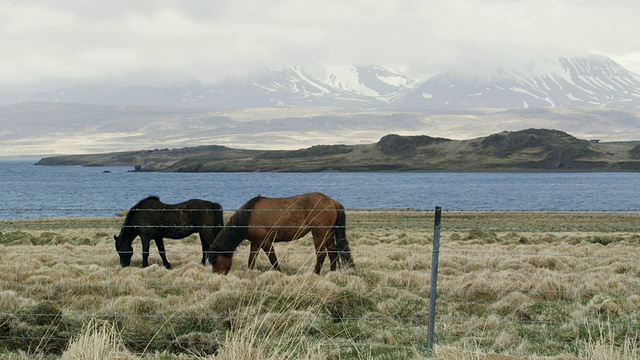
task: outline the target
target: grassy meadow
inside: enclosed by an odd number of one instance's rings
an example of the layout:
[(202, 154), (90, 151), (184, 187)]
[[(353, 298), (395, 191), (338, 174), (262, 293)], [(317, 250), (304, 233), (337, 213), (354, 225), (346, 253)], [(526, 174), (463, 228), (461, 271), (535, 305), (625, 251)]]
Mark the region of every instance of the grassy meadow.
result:
[[(320, 277), (312, 273), (315, 257), (310, 237), (291, 243), (275, 244), (282, 272), (271, 271), (264, 252), (258, 258), (256, 270), (247, 270), (248, 245), (240, 245), (228, 276), (213, 275), (210, 266), (200, 266), (201, 248), (196, 235), (182, 240), (164, 240), (173, 270), (164, 269), (153, 243), (149, 268), (141, 268), (141, 241), (135, 240), (132, 267), (120, 268), (112, 236), (118, 233), (123, 218), (42, 219), (0, 222), (0, 359), (426, 359), (433, 224), (433, 211), (352, 211), (347, 212), (347, 232), (357, 269), (329, 272), (327, 261)], [(433, 359), (634, 359), (640, 357), (640, 278), (638, 213), (569, 212), (443, 212)]]

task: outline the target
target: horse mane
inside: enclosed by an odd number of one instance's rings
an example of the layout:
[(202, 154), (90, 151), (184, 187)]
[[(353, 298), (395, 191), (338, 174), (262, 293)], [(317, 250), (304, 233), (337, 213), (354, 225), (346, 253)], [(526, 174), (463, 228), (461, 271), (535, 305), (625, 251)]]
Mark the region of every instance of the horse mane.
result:
[(212, 244), (212, 249), (214, 246), (219, 250), (235, 250), (242, 240), (246, 239), (251, 212), (254, 208), (256, 203), (264, 197), (261, 196), (256, 196), (248, 201), (237, 210), (230, 218), (227, 223)]

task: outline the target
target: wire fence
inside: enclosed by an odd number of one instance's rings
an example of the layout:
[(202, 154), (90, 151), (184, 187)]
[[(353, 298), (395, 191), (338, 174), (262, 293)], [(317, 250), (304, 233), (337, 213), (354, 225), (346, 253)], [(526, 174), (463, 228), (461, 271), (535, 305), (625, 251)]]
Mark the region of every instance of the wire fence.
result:
[[(326, 263), (320, 276), (312, 274), (316, 256), (310, 236), (274, 246), (282, 272), (270, 271), (270, 263), (262, 253), (257, 258), (256, 270), (247, 270), (249, 246), (242, 243), (233, 256), (233, 267), (227, 276), (213, 275), (210, 265), (200, 266), (201, 246), (197, 234), (180, 240), (166, 240), (166, 253), (174, 269), (163, 269), (156, 249), (152, 247), (149, 267), (141, 268), (141, 244), (134, 240), (134, 255), (130, 268), (121, 268), (113, 239), (119, 232), (125, 218), (98, 218), (11, 220), (0, 221), (0, 348), (31, 352), (60, 353), (89, 320), (98, 319), (115, 324), (126, 346), (134, 352), (162, 351), (205, 355), (219, 352), (231, 334), (249, 333), (259, 343), (273, 338), (312, 341), (325, 351), (348, 358), (364, 352), (380, 358), (426, 354), (429, 316), (435, 320), (433, 340), (437, 347), (527, 355), (577, 354), (581, 343), (608, 336), (617, 344), (624, 340), (640, 341), (640, 256), (637, 249), (640, 244), (640, 214), (633, 212), (564, 212), (446, 211), (442, 213), (437, 281), (437, 306), (430, 311), (428, 298), (434, 293), (431, 272), (433, 265), (434, 211), (348, 209), (346, 229), (356, 268), (330, 271)], [(224, 211), (226, 220), (234, 211)]]

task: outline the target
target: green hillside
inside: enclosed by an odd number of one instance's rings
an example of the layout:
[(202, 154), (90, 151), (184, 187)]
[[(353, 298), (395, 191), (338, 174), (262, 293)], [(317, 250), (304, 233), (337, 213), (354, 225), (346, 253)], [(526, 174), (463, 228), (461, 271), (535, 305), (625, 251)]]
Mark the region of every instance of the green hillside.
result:
[(582, 140), (560, 131), (544, 129), (528, 129), (514, 132), (503, 132), (484, 137), (468, 140), (453, 140), (422, 135), (414, 136), (386, 135), (376, 143), (360, 145), (319, 145), (297, 150), (245, 150), (213, 145), (175, 149), (163, 149), (83, 155), (54, 156), (41, 159), (36, 165), (67, 165), (98, 166), (117, 165), (132, 166), (137, 171), (208, 172), (252, 172), (257, 171), (298, 172), (340, 171), (345, 172), (368, 171), (527, 171), (531, 170), (576, 171), (611, 171), (640, 170), (640, 141), (618, 142), (603, 142)]

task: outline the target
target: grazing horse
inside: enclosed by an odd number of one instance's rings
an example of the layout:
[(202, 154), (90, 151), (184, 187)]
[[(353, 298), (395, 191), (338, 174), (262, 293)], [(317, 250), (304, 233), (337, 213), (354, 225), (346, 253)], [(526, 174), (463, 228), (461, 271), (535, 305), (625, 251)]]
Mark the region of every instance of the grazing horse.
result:
[(254, 266), (256, 256), (261, 248), (267, 254), (273, 269), (280, 270), (277, 258), (273, 246), (273, 242), (289, 242), (300, 238), (311, 232), (314, 240), (316, 255), (315, 273), (319, 275), (327, 253), (329, 254), (331, 270), (335, 270), (338, 260), (348, 267), (353, 267), (354, 264), (346, 237), (345, 224), (345, 212), (342, 204), (321, 193), (313, 192), (296, 196), (280, 198), (254, 197), (243, 205), (229, 220), (223, 229), (211, 244), (208, 256), (214, 273), (227, 274), (231, 267), (233, 253), (242, 241), (247, 238), (250, 242), (250, 250), (248, 266), (251, 270)]
[(120, 235), (114, 236), (116, 250), (119, 255), (122, 267), (129, 266), (133, 254), (132, 241), (140, 235), (143, 250), (142, 255), (143, 259), (142, 266), (147, 268), (150, 244), (150, 240), (154, 240), (165, 268), (170, 269), (171, 265), (167, 260), (164, 245), (163, 238), (182, 239), (194, 233), (198, 233), (202, 244), (203, 256), (201, 261), (202, 265), (206, 264), (206, 252), (211, 243), (224, 226), (222, 207), (218, 203), (197, 199), (193, 199), (177, 204), (165, 204), (156, 196), (150, 196), (140, 201), (130, 209), (121, 228)]

